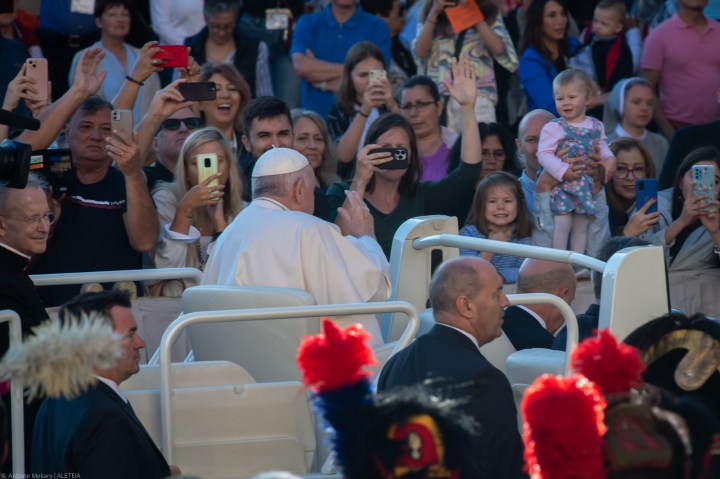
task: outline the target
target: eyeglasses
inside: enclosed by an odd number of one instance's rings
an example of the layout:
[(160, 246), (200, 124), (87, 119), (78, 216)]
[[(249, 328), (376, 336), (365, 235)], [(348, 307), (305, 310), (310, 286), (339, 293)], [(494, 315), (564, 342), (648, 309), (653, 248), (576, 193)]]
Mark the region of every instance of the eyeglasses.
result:
[(33, 215), (29, 217), (15, 217), (3, 215), (0, 215), (7, 218), (16, 220), (21, 221), (29, 225), (33, 225), (38, 224), (42, 222), (47, 222), (50, 226), (54, 223), (56, 219), (56, 215), (51, 212), (47, 212), (43, 214)]
[(637, 166), (633, 168), (628, 168), (622, 165), (618, 165), (614, 174), (614, 177), (620, 179), (627, 179), (631, 173), (635, 179), (642, 178), (646, 178), (646, 170), (645, 166)]
[(419, 101), (415, 103), (410, 103), (404, 104), (399, 108), (406, 112), (410, 112), (414, 109), (420, 112), (424, 112), (428, 110), (430, 106), (437, 103), (434, 101)]
[(208, 29), (214, 31), (227, 32), (231, 31), (235, 28), (235, 24), (234, 23), (230, 24), (224, 24), (208, 23)]
[(504, 150), (500, 149), (492, 151), (483, 149), (481, 152), (481, 156), (483, 160), (486, 160), (492, 157), (495, 159), (505, 159), (506, 155)]
[(161, 128), (170, 131), (175, 131), (179, 129), (182, 122), (188, 130), (194, 130), (200, 128), (201, 123), (199, 118), (189, 117), (191, 118), (177, 119), (167, 119), (161, 124)]

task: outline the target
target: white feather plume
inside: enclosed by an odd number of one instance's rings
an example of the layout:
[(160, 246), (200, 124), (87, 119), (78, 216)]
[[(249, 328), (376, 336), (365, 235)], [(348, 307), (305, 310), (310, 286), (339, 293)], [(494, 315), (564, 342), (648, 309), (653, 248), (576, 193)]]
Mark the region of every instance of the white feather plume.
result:
[(89, 315), (84, 315), (78, 320), (66, 320), (62, 326), (58, 320), (48, 320), (32, 330), (33, 334), (20, 344), (13, 344), (0, 363), (0, 378), (5, 380), (13, 378), (21, 380), (25, 388), (28, 399), (43, 396), (72, 398), (78, 395), (96, 382), (95, 369), (107, 369), (113, 367), (122, 354), (119, 342), (121, 336), (114, 332), (109, 320), (94, 313)]

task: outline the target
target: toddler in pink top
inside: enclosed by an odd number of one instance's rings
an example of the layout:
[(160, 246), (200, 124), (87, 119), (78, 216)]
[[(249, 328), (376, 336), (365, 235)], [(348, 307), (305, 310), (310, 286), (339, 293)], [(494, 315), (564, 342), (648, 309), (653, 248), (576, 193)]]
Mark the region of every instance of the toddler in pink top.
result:
[(550, 205), (554, 220), (553, 248), (566, 249), (570, 239), (570, 249), (584, 254), (587, 243), (587, 231), (590, 215), (594, 215), (596, 210), (593, 180), (585, 171), (573, 171), (569, 164), (557, 156), (558, 151), (568, 150), (566, 158), (581, 158), (588, 161), (588, 154), (597, 146), (601, 157), (600, 163), (605, 168), (605, 183), (609, 180), (615, 170), (616, 159), (608, 147), (602, 122), (585, 114), (589, 102), (592, 89), (592, 82), (589, 76), (580, 70), (570, 69), (560, 73), (553, 81), (553, 90), (556, 108), (561, 117), (550, 121), (541, 131), (538, 149), (538, 160), (543, 169), (560, 182), (551, 190)]

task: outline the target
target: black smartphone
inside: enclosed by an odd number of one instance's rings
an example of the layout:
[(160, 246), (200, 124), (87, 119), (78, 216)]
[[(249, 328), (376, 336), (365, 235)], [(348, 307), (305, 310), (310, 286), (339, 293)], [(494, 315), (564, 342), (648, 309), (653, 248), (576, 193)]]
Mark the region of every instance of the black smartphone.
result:
[(185, 82), (178, 85), (178, 89), (186, 101), (206, 101), (215, 100), (217, 96), (216, 82)]
[(400, 169), (405, 169), (409, 167), (409, 159), (408, 150), (404, 148), (384, 147), (376, 149), (370, 151), (369, 154), (372, 154), (386, 152), (390, 153), (392, 157), (392, 161), (377, 165), (378, 168), (387, 170)]
[(42, 176), (53, 189), (53, 195), (56, 199), (68, 192), (72, 182), (73, 172), (71, 149), (46, 149), (31, 152), (30, 170)]

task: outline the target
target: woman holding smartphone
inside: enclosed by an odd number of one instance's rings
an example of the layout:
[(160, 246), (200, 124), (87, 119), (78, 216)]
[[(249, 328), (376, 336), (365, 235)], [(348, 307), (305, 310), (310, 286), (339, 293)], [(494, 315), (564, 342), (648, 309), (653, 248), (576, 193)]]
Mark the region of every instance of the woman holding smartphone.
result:
[[(371, 42), (360, 42), (352, 47), (346, 56), (340, 85), (336, 94), (336, 102), (330, 107), (327, 118), (327, 124), (331, 135), (337, 143), (338, 158), (341, 163), (348, 164), (354, 160), (359, 148), (363, 143), (369, 127), (382, 113), (399, 111), (399, 107), (392, 95), (392, 87), (387, 77), (385, 61), (381, 51)], [(353, 167), (342, 167), (341, 176), (345, 179), (352, 178)]]
[[(388, 257), (395, 232), (404, 221), (417, 216), (435, 214), (448, 214), (454, 205), (474, 189), (481, 171), (481, 156), (480, 137), (475, 118), (474, 106), (477, 93), (474, 67), (466, 56), (461, 56), (460, 66), (453, 58), (453, 82), (447, 81), (445, 85), (452, 96), (461, 106), (463, 124), (462, 161), (459, 167), (439, 181), (420, 181), (422, 170), (415, 133), (409, 121), (398, 113), (388, 113), (378, 118), (369, 128), (365, 144), (358, 154), (357, 169), (352, 184), (336, 183), (329, 188), (327, 194), (330, 205), (331, 220), (335, 220), (337, 209), (345, 202), (345, 190), (353, 190), (362, 196), (374, 220), (376, 238)], [(343, 231), (347, 231), (341, 217), (337, 222)], [(395, 156), (406, 159), (400, 163)]]
[[(194, 267), (202, 270), (208, 257), (208, 246), (227, 226), (243, 208), (242, 195), (242, 183), (229, 144), (218, 129), (210, 127), (194, 131), (186, 140), (180, 152), (173, 183), (161, 183), (153, 193), (161, 229), (158, 242), (153, 255), (156, 267)], [(208, 161), (216, 165), (217, 173), (212, 174), (203, 181), (199, 181), (200, 170), (203, 166), (202, 159), (215, 156), (216, 160)], [(178, 291), (176, 282), (165, 282), (161, 296), (181, 295), (183, 287)]]
[[(720, 266), (720, 204), (718, 197), (720, 190), (720, 152), (712, 147), (703, 147), (692, 151), (683, 161), (677, 173), (673, 187), (658, 193), (658, 208), (660, 218), (648, 240), (665, 248), (669, 271), (714, 268)], [(698, 195), (694, 193), (693, 166), (710, 166), (714, 174), (714, 195)]]
[(609, 209), (609, 214), (608, 218), (611, 236), (639, 236), (652, 228), (659, 220), (659, 212), (647, 213), (657, 202), (657, 200), (641, 206), (638, 210), (633, 212), (637, 197), (636, 184), (637, 180), (655, 179), (656, 173), (655, 166), (647, 150), (640, 141), (634, 138), (620, 138), (613, 141), (609, 147), (617, 159), (617, 165), (615, 173), (605, 188), (606, 197)]

